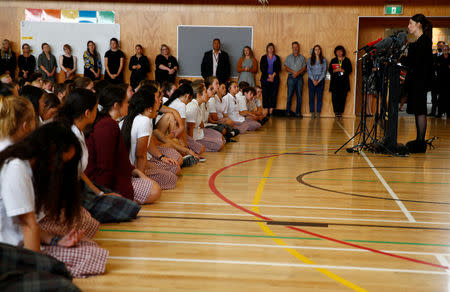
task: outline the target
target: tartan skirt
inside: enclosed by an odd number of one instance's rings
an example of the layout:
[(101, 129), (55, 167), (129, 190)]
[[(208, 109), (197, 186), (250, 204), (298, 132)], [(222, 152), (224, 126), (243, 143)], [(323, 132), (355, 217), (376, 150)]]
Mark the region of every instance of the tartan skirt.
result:
[(219, 132), (213, 129), (208, 128), (204, 128), (203, 130), (204, 134), (204, 138), (196, 141), (200, 143), (205, 147), (205, 151), (210, 152), (216, 152), (220, 151), (224, 144), (224, 140), (223, 135)]
[(248, 131), (254, 131), (260, 128), (261, 126), (262, 125), (258, 122), (252, 119), (246, 118), (244, 122), (248, 124)]
[(153, 181), (147, 179), (132, 177), (131, 182), (133, 187), (134, 193), (133, 201), (134, 201), (140, 204), (144, 204), (147, 200), (150, 194), (153, 185)]
[(197, 154), (200, 154), (202, 148), (202, 144), (199, 142), (194, 140), (192, 136), (187, 135), (187, 145), (189, 149), (190, 149)]
[[(173, 173), (176, 175), (177, 174), (179, 170), (179, 166), (166, 163), (154, 157), (153, 157), (148, 161), (151, 163), (156, 165), (160, 168)], [(177, 161), (178, 162), (182, 157), (175, 149), (166, 147), (158, 146), (158, 150), (164, 155), (169, 158), (171, 158)]]
[(244, 134), (248, 131), (249, 125), (245, 121), (243, 122), (234, 122), (234, 126), (233, 127), (234, 129), (238, 129), (240, 133), (240, 134)]
[(147, 163), (147, 167), (145, 173), (148, 177), (152, 179), (158, 183), (162, 190), (174, 189), (177, 181), (178, 180), (178, 176), (172, 172), (161, 168), (156, 164), (150, 161)]

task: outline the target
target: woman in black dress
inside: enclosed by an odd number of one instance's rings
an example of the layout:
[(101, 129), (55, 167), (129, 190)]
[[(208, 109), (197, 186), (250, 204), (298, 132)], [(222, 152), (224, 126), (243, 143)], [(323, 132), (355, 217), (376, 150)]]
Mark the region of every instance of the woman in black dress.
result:
[(346, 49), (342, 46), (337, 46), (334, 51), (335, 57), (330, 62), (328, 70), (331, 75), (330, 85), (329, 90), (332, 94), (332, 99), (333, 107), (336, 117), (341, 118), (343, 113), (345, 109), (346, 100), (348, 92), (350, 89), (350, 85), (349, 76), (352, 71), (352, 65), (350, 60), (346, 56)]
[(131, 71), (130, 84), (133, 89), (134, 90), (139, 84), (139, 82), (146, 79), (147, 75), (150, 71), (150, 66), (148, 58), (144, 55), (143, 54), (143, 49), (141, 45), (137, 44), (135, 48), (136, 54), (130, 58), (129, 69)]
[(72, 54), (72, 50), (70, 45), (66, 44), (63, 46), (64, 54), (60, 56), (59, 60), (60, 68), (61, 66), (61, 71), (64, 72), (65, 80), (69, 80), (74, 78), (77, 67), (77, 61), (76, 57)]
[(427, 125), (427, 92), (431, 85), (433, 59), (432, 54), (432, 26), (428, 19), (423, 14), (415, 14), (409, 21), (408, 29), (410, 34), (415, 35), (416, 41), (409, 45), (408, 54), (406, 61), (408, 69), (405, 84), (408, 97), (407, 113), (415, 115), (417, 134), (416, 140), (410, 141), (406, 145), (410, 153), (422, 153), (426, 152), (426, 146), (425, 137)]
[(89, 77), (92, 81), (101, 79), (100, 78), (101, 70), (102, 63), (101, 65), (101, 60), (100, 56), (97, 51), (95, 43), (92, 41), (88, 41), (87, 44), (87, 49), (84, 53), (83, 55), (84, 65), (84, 77)]
[(155, 64), (156, 69), (155, 70), (155, 80), (161, 84), (165, 83), (163, 82), (175, 83), (175, 80), (178, 69), (178, 63), (176, 58), (171, 55), (169, 49), (167, 45), (163, 44), (160, 49), (161, 54), (156, 57)]
[(9, 40), (5, 39), (2, 43), (0, 59), (0, 75), (5, 74), (9, 74), (10, 76), (13, 80), (15, 79), (16, 61), (16, 56), (14, 52), (12, 51), (11, 46)]
[(104, 79), (108, 81), (113, 84), (119, 84), (123, 83), (123, 73), (124, 61), (125, 57), (123, 52), (119, 48), (119, 41), (115, 38), (110, 39), (110, 49), (105, 54), (105, 75)]
[(36, 60), (34, 56), (30, 54), (30, 45), (26, 43), (22, 45), (22, 50), (23, 54), (18, 57), (19, 77), (22, 77), (27, 82), (31, 75), (35, 72), (36, 68)]

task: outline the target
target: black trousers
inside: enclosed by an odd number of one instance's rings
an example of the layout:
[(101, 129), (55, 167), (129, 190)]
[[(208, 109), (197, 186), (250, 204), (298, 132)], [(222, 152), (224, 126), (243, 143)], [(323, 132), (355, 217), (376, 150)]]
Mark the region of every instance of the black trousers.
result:
[(277, 98), (279, 86), (279, 79), (278, 79), (273, 82), (269, 82), (262, 80), (261, 81), (262, 92), (263, 102), (263, 108), (276, 108), (277, 104)]
[(348, 92), (347, 90), (335, 90), (333, 91), (332, 92), (332, 100), (334, 112), (336, 114), (341, 114), (344, 112), (345, 108), (346, 100)]

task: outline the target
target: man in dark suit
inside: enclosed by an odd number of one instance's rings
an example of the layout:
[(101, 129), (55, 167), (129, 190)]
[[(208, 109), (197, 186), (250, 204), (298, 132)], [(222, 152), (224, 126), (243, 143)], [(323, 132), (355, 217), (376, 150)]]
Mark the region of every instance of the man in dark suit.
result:
[(214, 39), (213, 44), (213, 49), (205, 53), (202, 61), (201, 68), (201, 73), (203, 78), (205, 79), (210, 76), (216, 76), (221, 84), (227, 81), (230, 75), (230, 65), (229, 58), (228, 54), (220, 49), (221, 44), (219, 39)]

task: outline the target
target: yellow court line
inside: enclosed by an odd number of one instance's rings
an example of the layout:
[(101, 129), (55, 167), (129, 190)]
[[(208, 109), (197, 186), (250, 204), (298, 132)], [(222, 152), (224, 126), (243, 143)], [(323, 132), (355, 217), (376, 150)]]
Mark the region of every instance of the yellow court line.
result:
[[(313, 268), (316, 270), (330, 278), (347, 287), (355, 291), (362, 292), (367, 290), (362, 288), (351, 282), (341, 277), (326, 269), (322, 268)], [(270, 157), (267, 163), (264, 171), (263, 178), (261, 179), (254, 197), (252, 205), (259, 205), (263, 190), (271, 169), (273, 161), (276, 157)], [(311, 260), (300, 253), (296, 249), (286, 247), (285, 250), (305, 264), (315, 265), (316, 263)], [(259, 227), (269, 236), (275, 236), (274, 232), (266, 225), (264, 223), (258, 222)], [(283, 246), (288, 246), (282, 239), (276, 238), (272, 238), (278, 245)], [(258, 206), (253, 206), (252, 211), (260, 214), (260, 210)], [(253, 217), (258, 220), (261, 218)]]

